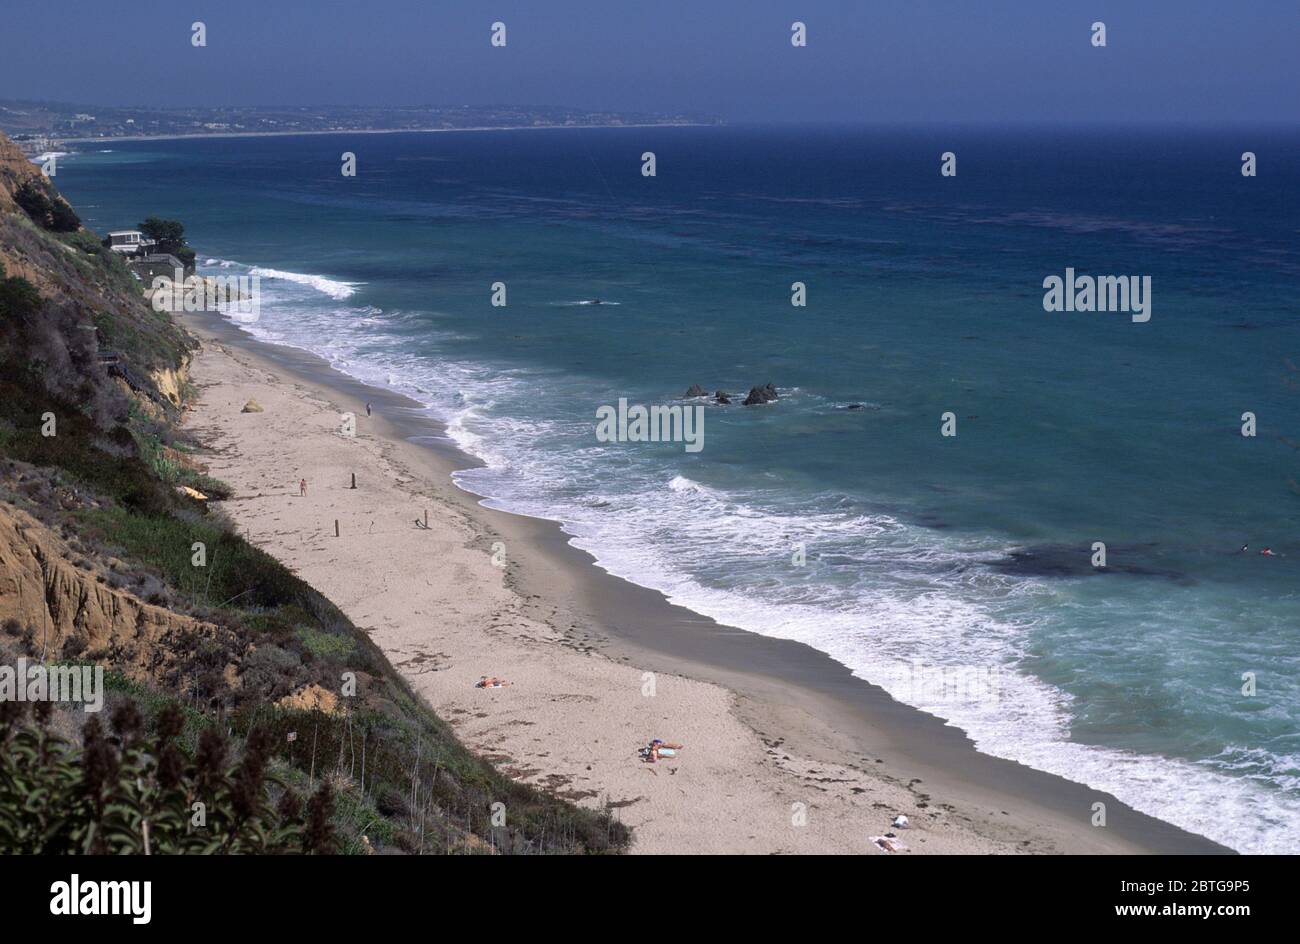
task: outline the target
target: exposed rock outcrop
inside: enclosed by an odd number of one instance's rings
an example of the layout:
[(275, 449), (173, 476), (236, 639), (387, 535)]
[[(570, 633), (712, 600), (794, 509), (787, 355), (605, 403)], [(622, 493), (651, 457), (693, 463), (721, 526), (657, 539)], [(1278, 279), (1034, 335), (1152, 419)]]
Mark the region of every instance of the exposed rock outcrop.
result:
[(334, 714), (338, 709), (338, 696), (316, 683), (312, 683), (293, 693), (278, 700), (276, 704), (281, 707), (311, 711), (318, 710), (326, 714)]
[(43, 178), (40, 170), (23, 152), (14, 142), (4, 135), (0, 133), (0, 211), (20, 211), (13, 197), (14, 193), (27, 182), (40, 183)]
[(68, 558), (74, 557), (63, 540), (41, 522), (9, 504), (0, 504), (0, 625), (28, 637), (28, 646), (52, 660), (86, 658), (109, 664), (136, 680), (165, 681), (185, 692), (187, 672), (176, 671), (199, 647), (218, 642), (220, 646), (243, 650), (224, 628), (151, 604), (99, 580), (95, 571), (78, 568)]
[(769, 383), (762, 386), (753, 386), (743, 403), (746, 406), (759, 405), (776, 401), (778, 397), (777, 391), (773, 384)]
[(183, 397), (183, 390), (187, 379), (191, 356), (186, 352), (179, 368), (174, 369), (168, 368), (157, 369), (151, 372), (151, 376), (158, 391), (174, 405), (181, 405)]

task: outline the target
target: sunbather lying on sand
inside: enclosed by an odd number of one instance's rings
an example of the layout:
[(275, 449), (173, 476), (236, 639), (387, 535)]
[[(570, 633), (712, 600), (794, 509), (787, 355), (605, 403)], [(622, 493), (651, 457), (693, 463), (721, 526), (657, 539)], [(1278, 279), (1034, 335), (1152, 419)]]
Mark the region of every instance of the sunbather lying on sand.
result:
[(474, 687), (483, 688), (496, 688), (508, 686), (510, 683), (502, 679), (494, 677), (481, 677)]
[(683, 745), (664, 741), (660, 739), (653, 739), (646, 748), (642, 748), (640, 752), (646, 763), (655, 763), (662, 757), (675, 757), (677, 751), (683, 749)]

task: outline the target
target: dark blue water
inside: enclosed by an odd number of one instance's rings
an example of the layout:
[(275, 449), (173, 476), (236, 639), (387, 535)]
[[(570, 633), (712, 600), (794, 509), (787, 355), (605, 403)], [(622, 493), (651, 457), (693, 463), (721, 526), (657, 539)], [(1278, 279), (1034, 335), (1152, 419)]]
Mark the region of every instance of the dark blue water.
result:
[[(420, 397), (487, 466), (461, 475), (461, 484), (505, 508), (556, 518), (609, 569), (720, 620), (815, 645), (904, 700), (954, 720), (989, 751), (1109, 789), (1136, 806), (1244, 850), (1300, 851), (1300, 451), (1300, 134), (1275, 130), (819, 129), (684, 128), (245, 139), (108, 144), (64, 160), (57, 181), (101, 232), (156, 214), (181, 218), (211, 273), (261, 274), (264, 303), (254, 334), (318, 351), (352, 374)], [(594, 437), (596, 409), (610, 403), (674, 403), (692, 382), (738, 394), (772, 381), (782, 398), (770, 407), (706, 406), (704, 449), (689, 454), (680, 443), (600, 443)], [(1135, 324), (1126, 313), (1044, 312), (1042, 279), (1070, 267), (1083, 274), (1151, 276), (1152, 320)], [(1240, 176), (1241, 153), (1259, 154), (1259, 177)], [(939, 175), (941, 152), (958, 153), (957, 178)], [(339, 175), (342, 151), (357, 153), (358, 177)], [(489, 305), (492, 283), (507, 283), (507, 307)], [(808, 307), (791, 307), (792, 282), (806, 283)], [(657, 153), (657, 177), (640, 175), (645, 150)], [(1107, 567), (1091, 566), (1093, 542), (1106, 544)], [(957, 436), (939, 435), (944, 412), (956, 416)], [(1240, 435), (1246, 411), (1256, 414), (1258, 435)]]

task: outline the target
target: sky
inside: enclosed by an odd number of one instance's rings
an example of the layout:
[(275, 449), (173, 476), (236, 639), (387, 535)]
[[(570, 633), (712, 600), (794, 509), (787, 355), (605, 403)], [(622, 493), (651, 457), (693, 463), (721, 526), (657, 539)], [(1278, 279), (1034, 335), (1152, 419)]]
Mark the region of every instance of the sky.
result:
[[(737, 122), (1203, 122), (1300, 120), (1300, 4), (1291, 0), (712, 0), (138, 0), (119, 4), (100, 0), (4, 0), (0, 52), (0, 97), (108, 105), (474, 104), (551, 105), (607, 110), (704, 113)], [(505, 22), (507, 46), (495, 49), (488, 41), (493, 21)], [(1106, 22), (1107, 47), (1095, 49), (1090, 40), (1093, 21)], [(807, 47), (791, 46), (791, 23), (807, 24)], [(191, 46), (191, 23), (206, 23), (207, 47)]]

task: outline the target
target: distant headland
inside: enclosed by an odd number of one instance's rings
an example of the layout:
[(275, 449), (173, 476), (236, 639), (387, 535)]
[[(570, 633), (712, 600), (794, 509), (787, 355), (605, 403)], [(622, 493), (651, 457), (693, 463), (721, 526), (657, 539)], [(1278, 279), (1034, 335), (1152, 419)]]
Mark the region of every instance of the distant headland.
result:
[(499, 106), (283, 106), (191, 107), (179, 108), (96, 106), (54, 102), (0, 100), (0, 128), (30, 154), (42, 153), (70, 143), (157, 138), (253, 136), (342, 133), (371, 133), (566, 128), (661, 126), (718, 124), (720, 120), (706, 115), (618, 112), (559, 107)]

